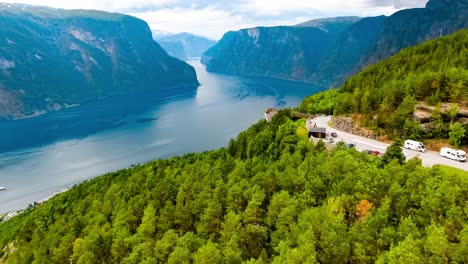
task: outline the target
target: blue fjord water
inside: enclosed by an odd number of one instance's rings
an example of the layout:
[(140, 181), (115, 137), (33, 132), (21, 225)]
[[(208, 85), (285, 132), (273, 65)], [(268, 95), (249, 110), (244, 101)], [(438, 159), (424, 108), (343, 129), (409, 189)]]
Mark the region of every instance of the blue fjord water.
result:
[(268, 107), (294, 107), (306, 96), (322, 90), (309, 84), (271, 79), (232, 76), (208, 73), (198, 61), (189, 61), (195, 68), (201, 85), (196, 92), (162, 97), (161, 94), (147, 92), (128, 96), (110, 98), (29, 119), (0, 122), (0, 186), (5, 186), (8, 190), (0, 192), (0, 213), (18, 209), (85, 180), (106, 173), (155, 159), (214, 149), (227, 145), (230, 139), (262, 118), (264, 109)]

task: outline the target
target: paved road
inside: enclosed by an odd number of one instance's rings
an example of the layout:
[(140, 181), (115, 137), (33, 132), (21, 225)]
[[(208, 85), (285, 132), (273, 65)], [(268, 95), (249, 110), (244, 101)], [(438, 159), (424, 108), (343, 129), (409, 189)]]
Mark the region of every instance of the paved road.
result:
[[(382, 153), (384, 153), (389, 144), (384, 143), (366, 138), (358, 136), (331, 128), (327, 123), (331, 120), (331, 116), (325, 116), (323, 117), (318, 117), (314, 119), (318, 127), (327, 127), (327, 133), (336, 132), (338, 137), (335, 142), (343, 141), (347, 143), (352, 143), (356, 145), (356, 149), (361, 151), (366, 150), (376, 150)], [(468, 162), (460, 162), (452, 160), (447, 159), (440, 156), (438, 152), (430, 151), (423, 153), (418, 152), (406, 149), (404, 149), (403, 152), (408, 160), (417, 156), (421, 159), (424, 166), (432, 167), (433, 165), (440, 164), (446, 165), (458, 168), (463, 170), (468, 171)]]

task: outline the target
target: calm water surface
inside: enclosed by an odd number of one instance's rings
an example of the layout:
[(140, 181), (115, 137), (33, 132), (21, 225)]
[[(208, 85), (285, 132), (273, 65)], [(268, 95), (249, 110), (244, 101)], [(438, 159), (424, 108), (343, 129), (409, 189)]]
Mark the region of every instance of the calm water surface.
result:
[(186, 153), (215, 149), (227, 145), (229, 140), (263, 117), (263, 111), (268, 107), (290, 107), (298, 105), (305, 96), (318, 92), (320, 88), (307, 84), (270, 79), (229, 76), (210, 73), (197, 61), (189, 61), (195, 68), (201, 85), (196, 92), (161, 99), (161, 95), (148, 93), (107, 99), (30, 119), (4, 122), (0, 122), (0, 186), (5, 186), (7, 191), (0, 192), (0, 213), (21, 208), (82, 181), (104, 173), (128, 167), (132, 165), (156, 159), (169, 157)]

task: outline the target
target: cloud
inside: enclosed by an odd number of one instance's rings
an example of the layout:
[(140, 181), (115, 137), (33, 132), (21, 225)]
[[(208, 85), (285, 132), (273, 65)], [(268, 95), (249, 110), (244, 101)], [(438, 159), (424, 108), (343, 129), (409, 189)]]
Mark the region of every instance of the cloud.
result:
[(129, 14), (146, 20), (152, 29), (170, 32), (190, 32), (219, 39), (225, 31), (257, 26), (293, 25), (310, 19), (341, 16), (364, 16), (389, 15), (403, 8), (423, 7), (427, 0), (328, 0), (234, 0), (221, 2), (212, 0), (82, 0), (78, 1), (58, 0), (17, 0), (28, 4), (70, 9), (95, 9)]
[(278, 16), (293, 15), (297, 14), (313, 16), (312, 18), (322, 17), (345, 16), (353, 15), (354, 16), (365, 16), (390, 15), (403, 8), (416, 7), (422, 7), (428, 0), (354, 0), (350, 1), (336, 0), (319, 1), (313, 0), (306, 1), (300, 0), (250, 0), (239, 5), (242, 11), (248, 13), (253, 13), (265, 16)]
[(145, 10), (158, 8), (166, 6), (179, 4), (178, 3), (183, 0), (127, 0), (83, 0), (75, 1), (59, 0), (18, 0), (22, 3), (33, 5), (51, 6), (52, 7), (68, 9), (93, 9), (111, 11), (128, 12), (140, 10)]
[(373, 6), (377, 7), (388, 6), (386, 7), (391, 6), (397, 9), (409, 8), (414, 7), (422, 7), (429, 1), (427, 0), (369, 0), (370, 5)]
[(244, 3), (244, 10), (255, 10), (255, 11), (265, 15), (279, 15), (284, 12), (303, 12), (307, 10), (322, 11), (327, 11), (343, 9), (352, 9), (361, 8), (365, 7), (365, 0), (343, 1), (338, 0), (334, 0), (320, 1), (321, 2), (315, 1), (288, 0), (286, 5), (285, 0), (252, 0)]
[(215, 6), (209, 6), (200, 9), (192, 8), (168, 8), (155, 11), (151, 11), (131, 14), (147, 21), (151, 28), (171, 32), (177, 32), (184, 31), (206, 36), (214, 39), (218, 39), (227, 31), (258, 26), (260, 25), (264, 26), (285, 25), (297, 24), (306, 20), (302, 17), (292, 18), (284, 20), (278, 19), (262, 19), (249, 17), (242, 14), (229, 12), (221, 9)]
[(233, 14), (210, 6), (199, 9), (193, 8), (167, 8), (154, 11), (141, 12), (131, 14), (148, 22), (151, 28), (171, 32), (179, 32), (184, 31), (207, 36), (217, 39), (227, 30), (236, 29), (240, 27), (249, 27), (254, 25), (245, 21), (242, 15)]

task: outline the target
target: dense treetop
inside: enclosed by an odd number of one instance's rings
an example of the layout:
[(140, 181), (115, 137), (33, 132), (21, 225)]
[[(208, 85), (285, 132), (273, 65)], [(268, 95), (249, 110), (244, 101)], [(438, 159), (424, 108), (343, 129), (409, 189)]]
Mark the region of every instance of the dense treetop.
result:
[(0, 225), (0, 262), (13, 263), (272, 263), (379, 263), (467, 262), (468, 253), (468, 173), (442, 167), (424, 168), (419, 160), (413, 159), (402, 165), (396, 160), (383, 160), (378, 157), (367, 155), (339, 144), (334, 150), (328, 151), (322, 143), (312, 144), (303, 134), (304, 120), (292, 121), (286, 111), (276, 115), (272, 123), (259, 122), (230, 142), (229, 148), (157, 161), (106, 175), (81, 184), (37, 207)]

